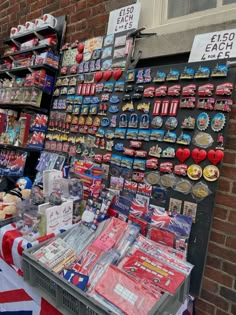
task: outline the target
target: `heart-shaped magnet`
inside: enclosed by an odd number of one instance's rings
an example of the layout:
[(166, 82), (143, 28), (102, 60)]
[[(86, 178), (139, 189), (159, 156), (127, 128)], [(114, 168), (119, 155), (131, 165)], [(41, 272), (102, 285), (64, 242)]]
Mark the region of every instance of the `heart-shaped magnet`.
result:
[(214, 165), (217, 165), (224, 157), (224, 152), (221, 150), (211, 150), (209, 151), (207, 156), (209, 161)]
[(77, 47), (78, 52), (81, 53), (83, 52), (84, 48), (84, 43), (79, 43)]
[(99, 71), (94, 74), (94, 79), (97, 84), (103, 77), (103, 72), (101, 71)]
[(200, 150), (196, 148), (192, 151), (192, 157), (195, 163), (198, 164), (202, 161), (206, 159), (207, 155), (207, 152), (206, 151), (202, 149)]
[(111, 78), (112, 74), (112, 71), (111, 70), (107, 70), (104, 72), (104, 76), (103, 77), (105, 81), (107, 81)]
[(117, 69), (113, 71), (113, 77), (115, 80), (116, 81), (120, 78), (122, 74), (122, 70), (121, 69)]
[(82, 60), (83, 58), (83, 54), (79, 53), (81, 54), (77, 54), (75, 60), (76, 58), (76, 62), (79, 64)]
[(179, 160), (179, 161), (183, 163), (186, 160), (190, 157), (190, 150), (186, 148), (184, 149), (179, 148), (179, 150), (178, 148), (176, 152), (176, 156)]

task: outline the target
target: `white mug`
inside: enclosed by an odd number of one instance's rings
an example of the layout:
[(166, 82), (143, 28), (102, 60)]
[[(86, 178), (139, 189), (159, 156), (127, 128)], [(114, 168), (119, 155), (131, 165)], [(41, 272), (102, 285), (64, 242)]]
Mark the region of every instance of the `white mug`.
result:
[(53, 16), (49, 14), (44, 14), (43, 17), (44, 23), (52, 27), (53, 28), (55, 28), (57, 24), (57, 19)]
[(18, 34), (24, 34), (22, 33), (26, 32), (26, 27), (23, 25), (19, 25), (18, 24), (17, 29)]
[(28, 20), (25, 24), (25, 27), (27, 31), (33, 31), (35, 27), (35, 24), (33, 22), (29, 21)]
[(44, 21), (43, 20), (38, 18), (37, 20), (36, 18), (34, 24), (36, 29), (42, 27), (44, 25)]
[(13, 37), (17, 35), (18, 33), (17, 28), (16, 27), (12, 27), (10, 31), (10, 37)]

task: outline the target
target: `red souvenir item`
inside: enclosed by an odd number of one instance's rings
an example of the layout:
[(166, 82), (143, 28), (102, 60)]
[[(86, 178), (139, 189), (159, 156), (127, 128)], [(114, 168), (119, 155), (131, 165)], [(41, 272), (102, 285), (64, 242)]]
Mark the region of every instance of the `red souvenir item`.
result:
[(95, 293), (100, 295), (120, 309), (124, 314), (129, 315), (147, 315), (148, 313), (156, 303), (160, 297), (156, 294), (153, 294), (148, 290), (140, 283), (136, 281), (120, 270), (117, 267), (110, 265), (101, 277), (96, 285), (94, 289)]
[(191, 154), (189, 149), (185, 148), (185, 149), (178, 148), (180, 149), (177, 149), (176, 153), (176, 157), (180, 160), (179, 161), (183, 163), (185, 161), (189, 158)]
[(198, 164), (202, 161), (206, 159), (207, 155), (207, 152), (206, 151), (202, 149), (200, 150), (196, 148), (194, 149), (193, 149), (192, 153), (192, 157), (195, 163)]
[(207, 84), (206, 84), (199, 86), (198, 91), (198, 95), (201, 96), (211, 96), (213, 95), (214, 85), (209, 83)]
[(96, 84), (94, 82), (92, 85), (91, 83), (90, 95), (95, 95), (96, 88)]
[(216, 89), (215, 94), (218, 95), (228, 95), (228, 96), (232, 94), (233, 86), (233, 84), (229, 82), (228, 82), (221, 84), (216, 87)]
[(168, 115), (168, 111), (170, 102), (169, 100), (165, 100), (162, 102), (161, 115), (163, 116), (167, 116)]
[(112, 74), (112, 71), (110, 70), (106, 70), (104, 73), (103, 77), (105, 81), (107, 81), (111, 78)]
[(166, 173), (171, 173), (173, 168), (173, 163), (169, 162), (164, 162), (160, 163), (160, 171)]
[(221, 150), (210, 150), (207, 155), (208, 159), (213, 165), (217, 165), (224, 157), (224, 152)]
[(97, 84), (103, 77), (103, 72), (101, 71), (97, 72), (94, 74), (94, 79)]
[(134, 156), (135, 154), (135, 150), (133, 149), (128, 148), (124, 148), (123, 154), (124, 153), (126, 155), (130, 156)]
[(175, 99), (171, 101), (170, 109), (169, 112), (169, 116), (176, 116), (177, 114), (177, 112), (179, 104), (179, 100)]
[(117, 69), (113, 71), (113, 77), (115, 80), (116, 81), (120, 78), (122, 74), (122, 70), (121, 69)]
[(76, 62), (79, 64), (83, 59), (83, 54), (77, 54), (75, 60), (76, 58)]
[(154, 103), (153, 111), (152, 115), (154, 116), (158, 116), (160, 113), (161, 105), (161, 101), (160, 100), (156, 100)]
[(181, 87), (179, 84), (175, 84), (177, 85), (170, 86), (168, 89), (168, 95), (171, 96), (178, 96), (180, 95)]
[(84, 49), (84, 43), (79, 43), (77, 49), (79, 53), (82, 53)]
[(155, 96), (155, 88), (154, 86), (150, 86), (150, 87), (145, 88), (143, 95), (143, 96), (148, 98), (149, 97), (151, 98)]
[(190, 84), (188, 85), (184, 87), (183, 87), (182, 91), (182, 95), (185, 96), (194, 96), (196, 92), (196, 85), (194, 84)]
[(132, 214), (129, 214), (128, 221), (129, 219), (129, 223), (130, 222), (140, 226), (140, 232), (142, 235), (146, 236), (147, 231), (148, 227), (148, 222)]
[(187, 171), (188, 165), (184, 164), (178, 164), (174, 166), (174, 170), (173, 173), (177, 175), (185, 176), (187, 175)]
[(161, 86), (157, 88), (156, 88), (155, 92), (155, 96), (157, 97), (162, 96), (166, 96), (167, 94), (167, 86), (165, 85), (163, 85)]
[(170, 294), (174, 294), (180, 286), (184, 281), (186, 277), (184, 274), (178, 271), (161, 261), (145, 253), (140, 250), (135, 250), (131, 257), (125, 257), (119, 266), (123, 270), (144, 284), (152, 290), (157, 290), (161, 289), (170, 293)]
[[(169, 231), (160, 229), (161, 228), (153, 227), (149, 229), (148, 234), (148, 238), (154, 241), (155, 242), (174, 248), (175, 239), (175, 235)], [(170, 221), (170, 217), (168, 216), (164, 217), (163, 215), (160, 219), (159, 217), (159, 222), (162, 224), (168, 224), (168, 217)], [(163, 219), (165, 221), (162, 223)], [(157, 223), (155, 224), (158, 224), (158, 220)]]

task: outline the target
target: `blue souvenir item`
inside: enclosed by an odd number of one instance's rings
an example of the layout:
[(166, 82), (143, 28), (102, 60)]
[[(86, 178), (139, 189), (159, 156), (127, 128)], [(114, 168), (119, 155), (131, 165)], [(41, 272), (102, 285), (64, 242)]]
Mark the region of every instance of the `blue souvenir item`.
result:
[(139, 159), (135, 158), (133, 162), (133, 169), (143, 170), (143, 172), (146, 168), (146, 160), (144, 159)]
[(154, 83), (159, 82), (165, 82), (166, 78), (166, 73), (162, 71), (157, 71), (155, 76), (153, 80)]
[[(78, 105), (73, 105), (73, 109), (72, 114), (79, 115), (80, 113), (80, 106)], [(91, 108), (90, 109), (91, 111)]]
[(125, 139), (126, 131), (126, 129), (124, 128), (116, 128), (115, 131), (114, 137), (118, 139)]
[(98, 112), (98, 106), (94, 104), (92, 105), (90, 105), (90, 109), (89, 113), (92, 115), (96, 115)]
[(115, 92), (123, 92), (124, 90), (124, 81), (116, 81), (114, 89)]
[(138, 138), (138, 129), (127, 129), (126, 138), (127, 139), (137, 140)]
[(95, 70), (95, 60), (91, 60), (89, 64), (89, 70), (90, 72), (94, 72)]
[(112, 113), (116, 113), (119, 112), (119, 109), (117, 105), (110, 105), (108, 111), (108, 112)]
[(110, 124), (110, 119), (107, 117), (103, 117), (105, 118), (102, 118), (101, 122), (101, 126), (104, 127), (108, 127)]
[(92, 97), (91, 99), (91, 103), (94, 104), (98, 104), (100, 101), (98, 97)]
[(75, 96), (74, 99), (74, 104), (82, 105), (82, 103), (83, 97), (81, 96)]
[(116, 143), (114, 148), (115, 148), (116, 151), (123, 151), (124, 150), (124, 146), (123, 143), (118, 143), (120, 142)]
[(166, 188), (158, 187), (153, 187), (152, 192), (152, 196), (158, 203), (165, 204), (167, 200), (167, 190)]
[(119, 118), (119, 127), (122, 128), (127, 128), (128, 124), (128, 119), (126, 114), (121, 114)]
[(144, 129), (148, 129), (150, 124), (150, 119), (148, 114), (143, 114), (140, 119), (139, 128)]
[(150, 132), (151, 134), (150, 130), (139, 130), (138, 135), (138, 140), (140, 140), (149, 141), (150, 137)]
[(195, 73), (194, 78), (209, 78), (210, 74), (210, 68), (205, 66), (199, 66), (198, 70)]
[(96, 131), (96, 136), (100, 138), (103, 138), (105, 134), (105, 132), (103, 128), (98, 128), (97, 133)]
[(114, 137), (114, 131), (109, 129), (105, 131), (105, 138), (109, 139), (113, 139)]
[(21, 190), (26, 189), (31, 189), (32, 187), (32, 181), (27, 177), (23, 177), (19, 178), (16, 182), (16, 186), (20, 188)]
[(90, 109), (89, 105), (82, 105), (81, 110), (81, 115), (88, 115), (89, 111), (89, 107)]
[(211, 77), (225, 77), (227, 76), (228, 68), (226, 64), (217, 64), (215, 68), (213, 69), (212, 70)]
[(110, 126), (111, 127), (115, 128), (117, 125), (117, 116), (116, 115), (112, 115)]
[(157, 128), (157, 129), (162, 127), (163, 123), (163, 118), (161, 116), (157, 116), (153, 118), (151, 122), (151, 127), (153, 128)]
[(151, 130), (150, 140), (152, 140), (162, 142), (164, 138), (165, 131), (163, 130)]
[(83, 103), (87, 105), (90, 104), (91, 104), (91, 97), (84, 97)]
[(93, 51), (91, 59), (92, 58), (94, 60), (96, 60), (100, 58), (101, 58), (102, 53), (102, 49), (97, 49)]
[(83, 291), (84, 291), (88, 283), (89, 279), (89, 277), (83, 274), (78, 273), (73, 270), (67, 269), (64, 269), (62, 272), (64, 280), (65, 279), (72, 284)]
[(79, 73), (83, 73), (84, 71), (84, 62), (81, 62), (79, 65), (78, 71)]
[(137, 128), (138, 126), (138, 115), (135, 113), (134, 113), (130, 115), (128, 126), (130, 128)]
[(121, 163), (121, 167), (125, 167), (131, 169), (133, 164), (133, 159), (128, 157), (122, 157)]
[(97, 83), (96, 86), (96, 93), (102, 93), (103, 92), (104, 84), (102, 83)]
[(120, 102), (120, 98), (116, 95), (112, 95), (110, 98), (110, 103), (115, 104), (119, 103)]
[(176, 117), (170, 117), (166, 120), (165, 125), (166, 129), (169, 130), (173, 130), (177, 127), (178, 123), (178, 121)]
[(177, 139), (176, 133), (168, 131), (167, 130), (166, 134), (165, 134), (163, 139), (165, 143), (166, 142), (175, 143), (176, 141), (176, 137)]
[(136, 74), (135, 76), (136, 72), (135, 70), (128, 70), (126, 73), (126, 80), (124, 81), (129, 82), (135, 82)]
[(151, 72), (151, 68), (148, 68), (144, 70), (144, 83), (150, 83), (152, 81)]
[(215, 114), (211, 121), (211, 129), (216, 132), (217, 132), (221, 131), (224, 127), (225, 126), (226, 118), (224, 114), (222, 113), (219, 113)]
[(175, 156), (175, 149), (172, 147), (169, 147), (165, 148), (162, 152), (161, 157), (166, 158), (174, 158)]
[(114, 84), (113, 82), (106, 82), (104, 85), (103, 91), (105, 92), (112, 93), (113, 92)]
[(186, 134), (182, 132), (179, 136), (176, 141), (177, 144), (188, 145), (191, 143), (191, 136), (188, 134)]
[(97, 71), (101, 70), (101, 59), (97, 59), (96, 62), (95, 67), (96, 72)]
[(112, 59), (107, 59), (103, 61), (102, 64), (102, 70), (110, 70), (112, 66)]
[(201, 131), (203, 131), (207, 129), (209, 124), (209, 117), (207, 113), (203, 112), (199, 114), (196, 120), (197, 128)]
[(178, 70), (170, 69), (170, 72), (167, 74), (166, 81), (175, 81), (179, 80), (180, 72)]
[(139, 69), (137, 73), (136, 79), (136, 83), (141, 84), (139, 83), (144, 83), (144, 70), (143, 69)]
[(89, 61), (86, 61), (84, 64), (84, 72), (89, 72)]
[(183, 72), (181, 73), (180, 78), (181, 79), (193, 79), (194, 77), (195, 72), (193, 68), (187, 67), (185, 67)]
[(112, 154), (110, 163), (115, 165), (120, 166), (122, 157), (116, 154)]

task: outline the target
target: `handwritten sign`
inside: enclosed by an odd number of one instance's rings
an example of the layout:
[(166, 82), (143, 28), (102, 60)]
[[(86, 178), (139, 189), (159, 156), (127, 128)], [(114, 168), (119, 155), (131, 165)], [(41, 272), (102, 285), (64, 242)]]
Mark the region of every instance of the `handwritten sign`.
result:
[(138, 28), (138, 24), (139, 20), (141, 5), (140, 3), (135, 3), (137, 4), (130, 5), (110, 12), (108, 25), (107, 34), (119, 33), (120, 32), (127, 31), (129, 30)]
[(231, 29), (233, 30), (228, 30), (197, 35), (195, 36), (190, 55), (189, 62), (194, 62), (211, 60), (224, 59), (232, 58), (236, 57), (236, 29)]

